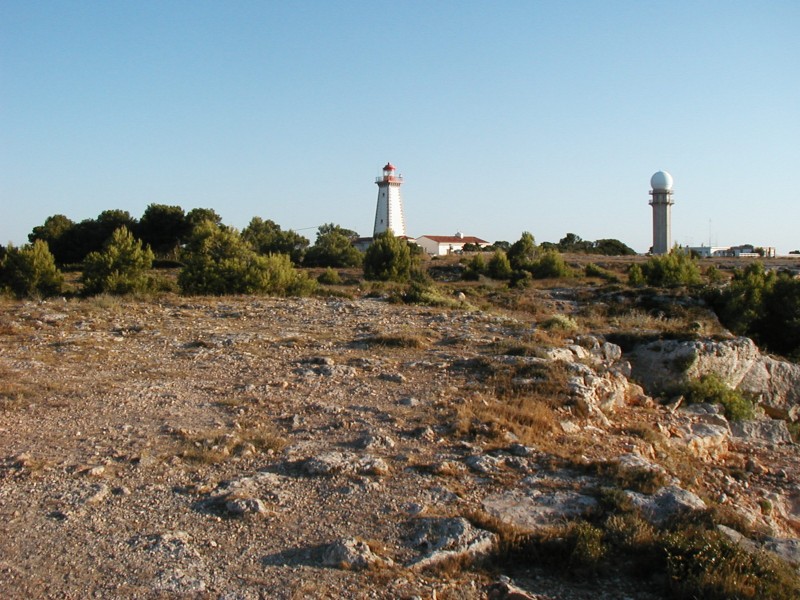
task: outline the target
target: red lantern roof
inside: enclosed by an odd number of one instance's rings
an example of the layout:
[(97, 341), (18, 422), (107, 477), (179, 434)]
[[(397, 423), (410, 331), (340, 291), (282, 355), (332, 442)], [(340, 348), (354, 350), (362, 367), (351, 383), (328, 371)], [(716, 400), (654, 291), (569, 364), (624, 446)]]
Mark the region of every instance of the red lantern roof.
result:
[(385, 171), (393, 171), (397, 169), (392, 165), (393, 164), (387, 162), (386, 166), (382, 169)]

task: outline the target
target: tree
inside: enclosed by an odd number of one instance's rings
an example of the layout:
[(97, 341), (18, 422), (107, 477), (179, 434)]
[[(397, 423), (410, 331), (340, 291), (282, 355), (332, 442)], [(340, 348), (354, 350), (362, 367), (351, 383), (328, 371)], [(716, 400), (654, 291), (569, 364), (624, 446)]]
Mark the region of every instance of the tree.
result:
[(38, 240), (46, 242), (50, 251), (53, 255), (56, 262), (63, 265), (71, 261), (65, 260), (68, 256), (68, 248), (65, 243), (68, 238), (69, 231), (74, 228), (76, 224), (64, 215), (60, 214), (49, 216), (42, 225), (34, 227), (32, 231), (28, 236), (29, 241), (33, 243)]
[(5, 255), (0, 263), (0, 287), (6, 288), (18, 297), (49, 296), (60, 293), (63, 285), (63, 276), (56, 266), (54, 257), (49, 250), (47, 242), (37, 238), (33, 243), (18, 249), (10, 245), (5, 251)]
[(174, 257), (181, 243), (185, 238), (190, 228), (183, 210), (180, 206), (171, 206), (160, 204), (150, 204), (146, 209), (136, 229), (137, 236), (146, 244), (150, 246), (154, 253), (160, 256), (169, 256)]
[(184, 264), (178, 278), (179, 285), (185, 294), (209, 294), (213, 295), (266, 293), (280, 295), (305, 295), (313, 291), (316, 283), (294, 268), (288, 255), (278, 254), (264, 256), (258, 255), (236, 230), (207, 221), (197, 227), (181, 253), (181, 259)]
[(535, 240), (532, 234), (528, 232), (523, 232), (520, 239), (513, 243), (507, 252), (507, 256), (513, 269), (529, 270), (538, 256), (539, 251), (536, 245)]
[(355, 267), (361, 265), (364, 257), (352, 244), (353, 240), (358, 237), (354, 231), (345, 229), (333, 224), (327, 224), (319, 227), (315, 244), (307, 250), (304, 262), (306, 266), (332, 267), (336, 268)]
[(216, 225), (222, 225), (222, 217), (212, 209), (208, 208), (194, 208), (187, 213), (186, 220), (189, 231), (187, 235), (196, 227), (206, 221), (209, 221)]
[(404, 282), (408, 280), (410, 276), (412, 263), (410, 250), (407, 243), (403, 240), (394, 236), (390, 229), (374, 237), (372, 244), (368, 248), (364, 257), (364, 275), (366, 279), (372, 280)]
[(135, 238), (126, 226), (122, 226), (113, 232), (102, 252), (90, 252), (84, 260), (81, 280), (84, 294), (110, 293), (118, 295), (136, 292), (146, 291), (151, 285), (148, 273), (152, 266), (154, 255), (149, 246), (144, 248), (141, 240)]
[(601, 239), (594, 242), (592, 253), (610, 256), (633, 256), (637, 254), (636, 251), (617, 239)]
[(352, 241), (356, 240), (359, 236), (356, 231), (347, 229), (333, 223), (328, 223), (319, 227), (317, 236), (320, 237), (332, 233), (337, 233), (343, 235)]
[(293, 231), (282, 231), (279, 225), (270, 219), (265, 221), (258, 217), (253, 217), (249, 224), (242, 232), (242, 238), (251, 245), (256, 252), (263, 255), (276, 253), (287, 254), (295, 265), (299, 265), (302, 261), (306, 250), (309, 244), (309, 240)]

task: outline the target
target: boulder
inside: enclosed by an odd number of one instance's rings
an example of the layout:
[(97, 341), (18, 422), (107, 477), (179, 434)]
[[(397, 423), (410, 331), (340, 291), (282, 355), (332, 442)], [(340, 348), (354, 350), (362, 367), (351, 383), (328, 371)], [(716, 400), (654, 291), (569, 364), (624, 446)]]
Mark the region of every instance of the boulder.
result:
[(644, 518), (655, 524), (662, 524), (672, 517), (683, 513), (704, 510), (706, 506), (702, 499), (693, 493), (675, 485), (671, 485), (662, 488), (650, 496), (629, 490), (625, 492), (635, 506), (640, 509)]
[(482, 503), (484, 510), (504, 522), (525, 530), (533, 531), (542, 527), (556, 524), (568, 519), (586, 515), (596, 509), (597, 501), (588, 491), (584, 493), (580, 490), (595, 488), (600, 483), (596, 479), (583, 477), (576, 473), (567, 471), (547, 474), (539, 474), (526, 477), (514, 488), (487, 496)]
[(742, 337), (719, 341), (705, 340), (687, 341), (669, 340), (652, 342), (638, 346), (630, 353), (633, 377), (651, 394), (659, 394), (707, 374), (715, 374), (730, 387), (754, 396), (770, 417), (794, 420), (800, 419), (800, 365), (762, 355), (752, 340)]
[(351, 569), (363, 569), (376, 564), (389, 566), (393, 564), (391, 560), (382, 558), (375, 554), (366, 542), (353, 538), (346, 538), (338, 540), (326, 547), (323, 551), (322, 560), (322, 564), (326, 566), (340, 567)]
[(415, 522), (415, 530), (411, 539), (412, 546), (420, 548), (424, 554), (409, 565), (414, 568), (423, 568), (447, 559), (482, 554), (488, 552), (493, 546), (497, 536), (490, 532), (473, 526), (465, 519), (460, 517), (452, 518), (421, 518)]
[(733, 436), (743, 440), (764, 444), (787, 444), (792, 443), (791, 435), (785, 421), (781, 420), (765, 419), (757, 420), (733, 422), (730, 423), (730, 429)]

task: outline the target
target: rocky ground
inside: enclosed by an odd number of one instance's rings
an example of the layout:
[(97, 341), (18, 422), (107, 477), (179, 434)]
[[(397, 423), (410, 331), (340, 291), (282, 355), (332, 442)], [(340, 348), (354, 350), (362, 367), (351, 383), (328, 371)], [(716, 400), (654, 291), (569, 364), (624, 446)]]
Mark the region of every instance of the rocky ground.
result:
[[(711, 503), (731, 507), (788, 556), (800, 529), (799, 453), (784, 433), (734, 432), (717, 412), (660, 405), (628, 380), (630, 365), (617, 347), (598, 338), (550, 337), (538, 357), (510, 355), (508, 347), (535, 334), (534, 317), (463, 307), (447, 309), (392, 305), (380, 299), (167, 298), (143, 301), (104, 298), (0, 303), (0, 595), (4, 598), (487, 598), (488, 586), (506, 574), (530, 595), (553, 599), (624, 598), (643, 600), (662, 597), (660, 582), (603, 575), (586, 582), (565, 579), (544, 570), (469, 566), (461, 557), (490, 554), (497, 536), (480, 525), (476, 513), (531, 530), (592, 509), (596, 472), (579, 466), (612, 463), (623, 469), (663, 470), (666, 485), (652, 494), (630, 495), (656, 521), (666, 505), (692, 509)], [(543, 368), (557, 362), (567, 365), (570, 401), (545, 414), (540, 439), (500, 430), (488, 415), (500, 410), (481, 373), (487, 362)], [(512, 383), (522, 389), (538, 382), (522, 377)]]

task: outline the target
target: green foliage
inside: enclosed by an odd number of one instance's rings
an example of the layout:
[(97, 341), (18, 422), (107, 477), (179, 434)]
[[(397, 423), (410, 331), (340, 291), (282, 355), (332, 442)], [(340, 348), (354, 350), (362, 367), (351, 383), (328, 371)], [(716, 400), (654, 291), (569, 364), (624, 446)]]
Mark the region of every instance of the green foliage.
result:
[(135, 230), (137, 235), (143, 243), (150, 246), (154, 253), (160, 256), (174, 256), (180, 244), (188, 233), (190, 228), (183, 210), (180, 206), (171, 206), (159, 204), (150, 204), (145, 210)]
[(714, 265), (709, 265), (706, 269), (704, 274), (707, 281), (711, 284), (715, 284), (720, 283), (723, 279), (722, 275), (719, 269)]
[(369, 280), (390, 281), (402, 282), (409, 280), (412, 264), (411, 254), (408, 243), (397, 237), (389, 230), (380, 234), (374, 238), (372, 243), (367, 250), (364, 259), (364, 277)]
[(477, 280), (479, 277), (487, 272), (487, 266), (482, 254), (476, 254), (468, 261), (465, 269), (462, 275), (462, 279), (467, 280)]
[(81, 281), (84, 293), (89, 295), (102, 293), (119, 294), (146, 291), (150, 286), (148, 272), (152, 265), (155, 256), (149, 247), (143, 248), (141, 240), (136, 240), (127, 227), (123, 226), (114, 231), (102, 252), (92, 252), (84, 259)]
[(76, 224), (62, 215), (55, 215), (48, 218), (43, 226), (35, 227), (29, 237), (31, 242), (40, 239), (47, 242), (57, 264), (62, 265), (81, 263), (90, 252), (99, 252), (116, 229), (123, 226), (131, 231), (135, 230), (137, 223), (126, 210), (108, 210), (103, 212), (95, 219), (88, 219)]
[(523, 232), (520, 239), (513, 243), (506, 253), (510, 263), (513, 270), (530, 270), (539, 253), (539, 250), (536, 245), (535, 240), (532, 234), (528, 232)]
[(584, 268), (584, 272), (587, 277), (596, 277), (609, 282), (618, 282), (619, 280), (617, 276), (612, 272), (602, 268), (592, 263), (588, 263)]
[(565, 262), (562, 255), (557, 251), (551, 250), (547, 250), (536, 260), (530, 265), (529, 269), (532, 273), (534, 278), (538, 279), (557, 278), (569, 277), (572, 276), (572, 272)]
[(753, 262), (742, 270), (736, 270), (729, 285), (722, 290), (712, 290), (707, 294), (706, 299), (714, 309), (722, 324), (737, 334), (750, 336), (760, 345), (771, 351), (796, 359), (800, 359), (800, 280), (792, 278), (788, 273), (767, 272), (761, 262)]
[[(657, 287), (673, 287), (685, 285), (695, 285), (702, 282), (699, 268), (696, 260), (687, 252), (683, 251), (676, 247), (667, 254), (662, 256), (652, 256), (640, 268), (645, 282), (649, 285)], [(629, 271), (629, 280), (631, 279)]]
[(415, 304), (440, 307), (447, 307), (454, 308), (460, 305), (458, 301), (451, 297), (443, 295), (437, 287), (431, 282), (413, 281), (399, 294), (392, 299), (407, 304)]
[(639, 264), (631, 264), (628, 270), (628, 282), (631, 286), (640, 287), (645, 286), (647, 283), (643, 270)]
[(337, 271), (329, 267), (325, 271), (318, 276), (317, 281), (322, 284), (327, 285), (339, 285), (342, 283), (342, 279)]
[(540, 245), (544, 249), (555, 250), (564, 253), (570, 253), (593, 254), (611, 256), (629, 256), (636, 255), (635, 251), (620, 241), (615, 239), (602, 239), (595, 241), (584, 240), (574, 233), (568, 233), (556, 244), (544, 242)]
[(666, 559), (666, 571), (672, 593), (678, 598), (701, 598), (709, 600), (754, 599), (788, 600), (797, 597), (800, 592), (796, 575), (792, 574), (788, 566), (762, 552), (749, 551), (716, 531), (688, 528), (663, 536), (664, 551)]
[(299, 265), (303, 260), (309, 240), (293, 231), (282, 231), (279, 225), (271, 220), (265, 221), (258, 217), (254, 217), (242, 232), (242, 238), (252, 246), (258, 254), (288, 254), (294, 264)]
[(6, 288), (18, 297), (52, 296), (60, 293), (63, 283), (63, 276), (56, 266), (54, 257), (49, 250), (47, 242), (37, 238), (33, 243), (18, 249), (10, 245), (5, 250), (5, 254), (0, 262), (0, 288)]
[(245, 242), (237, 231), (211, 222), (206, 222), (195, 229), (181, 255), (184, 265), (178, 277), (178, 283), (183, 293), (195, 295), (251, 294), (306, 295), (312, 292), (316, 283), (294, 268), (288, 255), (280, 254), (260, 256)]
[(692, 403), (704, 403), (719, 404), (723, 406), (727, 418), (735, 421), (752, 419), (754, 414), (754, 405), (739, 392), (728, 387), (717, 375), (710, 373), (702, 376), (697, 380), (689, 382), (686, 389), (687, 400)]
[(304, 265), (311, 266), (342, 268), (361, 266), (364, 256), (351, 243), (358, 237), (355, 232), (333, 224), (326, 224), (319, 227), (315, 244), (307, 250), (304, 261)]
[(492, 279), (505, 280), (510, 279), (513, 270), (505, 251), (497, 249), (492, 256), (487, 265), (487, 273)]
[(578, 329), (578, 323), (570, 316), (561, 314), (557, 314), (550, 317), (541, 323), (541, 327), (546, 330), (574, 331)]

